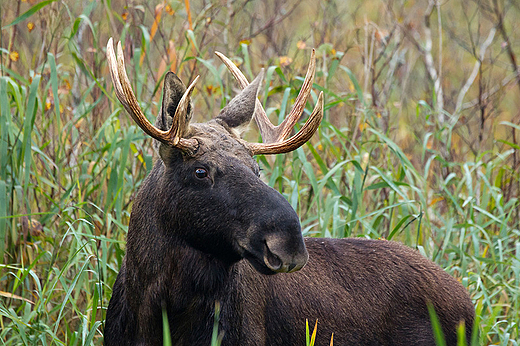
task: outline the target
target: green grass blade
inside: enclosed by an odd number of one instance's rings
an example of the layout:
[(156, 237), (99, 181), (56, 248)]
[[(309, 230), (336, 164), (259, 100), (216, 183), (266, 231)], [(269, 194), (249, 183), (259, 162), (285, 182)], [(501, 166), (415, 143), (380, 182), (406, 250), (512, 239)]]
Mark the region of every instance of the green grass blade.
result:
[(435, 340), (437, 346), (446, 346), (446, 343), (443, 331), (440, 322), (433, 306), (431, 303), (428, 303), (428, 310)]
[[(41, 76), (36, 76), (33, 80), (30, 86), (27, 106), (24, 123), (24, 128), (23, 149), (22, 153), (24, 164), (24, 196), (27, 196), (27, 192), (30, 184), (30, 176), (32, 164), (32, 152), (31, 148), (32, 142), (32, 132), (35, 120), (37, 109), (36, 107), (37, 103), (37, 93), (40, 82)], [(26, 201), (27, 210), (30, 214), (30, 206), (27, 198)]]
[(169, 322), (166, 310), (163, 306), (162, 312), (163, 330), (163, 346), (171, 346), (172, 344), (170, 329)]
[(3, 261), (6, 245), (7, 221), (5, 218), (7, 215), (7, 193), (6, 184), (4, 180), (0, 180), (0, 255), (0, 265)]

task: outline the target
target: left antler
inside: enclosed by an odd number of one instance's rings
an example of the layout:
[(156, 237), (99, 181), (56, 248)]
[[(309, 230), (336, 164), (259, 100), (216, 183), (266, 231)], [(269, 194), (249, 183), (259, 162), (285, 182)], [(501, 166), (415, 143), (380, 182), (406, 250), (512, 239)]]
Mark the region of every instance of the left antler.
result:
[(189, 86), (180, 101), (175, 112), (171, 128), (167, 131), (160, 130), (150, 123), (142, 111), (132, 90), (130, 82), (126, 73), (123, 52), (120, 41), (117, 46), (118, 54), (117, 59), (114, 51), (112, 38), (110, 38), (107, 45), (107, 56), (109, 68), (116, 95), (123, 106), (142, 130), (152, 137), (166, 144), (170, 145), (188, 153), (193, 153), (197, 151), (198, 147), (198, 142), (194, 139), (190, 139), (182, 138), (182, 132), (185, 128), (189, 120), (187, 116), (190, 96), (199, 77), (197, 76)]

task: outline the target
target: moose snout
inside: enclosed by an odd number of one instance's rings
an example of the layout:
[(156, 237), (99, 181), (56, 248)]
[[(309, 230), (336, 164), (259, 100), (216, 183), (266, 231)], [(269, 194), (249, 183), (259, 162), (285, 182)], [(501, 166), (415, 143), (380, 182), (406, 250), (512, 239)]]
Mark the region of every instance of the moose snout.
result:
[(279, 273), (289, 273), (299, 270), (304, 267), (307, 262), (309, 256), (301, 235), (293, 237), (287, 237), (286, 235), (270, 234), (265, 237), (264, 244), (264, 263), (271, 271)]
[(243, 250), (242, 255), (258, 272), (268, 275), (279, 273), (289, 273), (302, 269), (306, 264), (309, 257), (302, 234), (298, 215), (284, 197), (275, 190), (262, 183), (257, 191), (261, 191), (262, 199), (260, 204), (253, 197), (250, 205), (254, 205), (252, 217), (248, 219), (250, 223), (244, 237), (237, 239), (238, 246)]

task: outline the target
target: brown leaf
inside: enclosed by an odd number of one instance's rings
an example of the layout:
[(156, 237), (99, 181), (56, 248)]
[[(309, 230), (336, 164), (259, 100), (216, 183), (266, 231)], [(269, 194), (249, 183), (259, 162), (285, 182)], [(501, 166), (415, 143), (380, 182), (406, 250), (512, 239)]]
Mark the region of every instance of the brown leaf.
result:
[(2, 291), (0, 291), (0, 296), (2, 296), (8, 298), (14, 299), (21, 300), (25, 301), (33, 305), (35, 304), (34, 302), (30, 300), (14, 294), (8, 292)]
[(22, 216), (21, 219), (21, 225), (22, 233), (24, 237), (24, 241), (25, 240), (27, 239), (27, 235), (29, 234), (33, 237), (37, 237), (41, 235), (43, 230), (43, 228), (40, 222), (34, 219), (29, 219), (29, 217), (27, 216)]

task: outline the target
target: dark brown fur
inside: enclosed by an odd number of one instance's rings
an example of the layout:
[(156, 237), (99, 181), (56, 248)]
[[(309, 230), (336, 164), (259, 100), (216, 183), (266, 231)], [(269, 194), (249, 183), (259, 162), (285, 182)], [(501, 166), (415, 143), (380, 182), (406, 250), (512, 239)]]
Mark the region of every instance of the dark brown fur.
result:
[[(259, 179), (259, 167), (239, 138), (241, 128), (249, 122), (254, 110), (254, 102), (239, 101), (231, 104), (216, 119), (204, 124), (194, 124), (185, 130), (185, 137), (197, 139), (200, 148), (194, 156), (188, 156), (164, 144), (155, 146), (160, 156), (140, 190), (132, 210), (127, 243), (127, 253), (114, 287), (106, 318), (105, 345), (162, 345), (162, 310), (167, 311), (173, 345), (210, 345), (213, 325), (215, 301), (221, 305), (219, 331), (224, 334), (223, 345), (305, 345), (305, 320), (319, 321), (316, 345), (328, 345), (333, 332), (335, 345), (435, 345), (426, 303), (432, 303), (441, 321), (448, 345), (456, 345), (456, 327), (461, 322), (465, 322), (469, 337), (474, 318), (473, 306), (464, 287), (433, 263), (416, 252), (398, 243), (383, 240), (302, 238), (297, 215), (282, 196)], [(176, 76), (168, 74), (165, 81), (166, 95), (156, 126), (166, 130), (185, 87)], [(255, 99), (257, 91), (249, 88), (236, 98)], [(208, 178), (200, 179), (193, 172), (202, 166), (208, 173)]]

